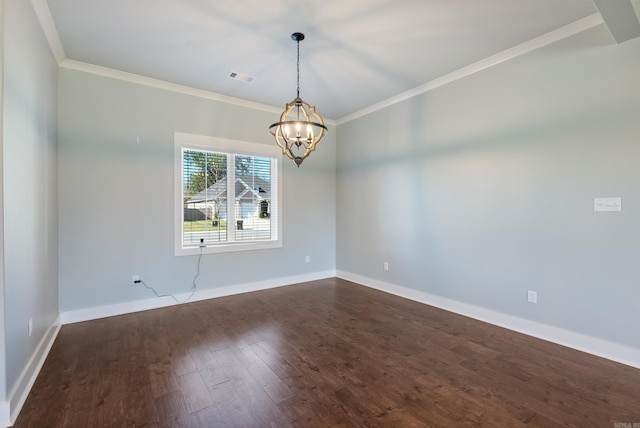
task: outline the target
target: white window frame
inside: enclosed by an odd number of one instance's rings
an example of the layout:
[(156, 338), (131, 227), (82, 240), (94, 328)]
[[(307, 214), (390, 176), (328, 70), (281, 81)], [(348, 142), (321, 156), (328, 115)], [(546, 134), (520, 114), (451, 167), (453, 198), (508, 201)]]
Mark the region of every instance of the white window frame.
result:
[[(281, 152), (278, 146), (253, 143), (244, 141), (225, 139), (214, 137), (174, 132), (174, 232), (175, 252), (176, 256), (192, 255), (213, 253), (254, 250), (278, 248), (282, 247), (281, 229), (282, 231), (282, 193)], [(272, 189), (271, 197), (272, 215), (272, 236), (271, 240), (245, 242), (241, 241), (236, 241), (217, 243), (205, 243), (202, 249), (200, 245), (186, 246), (183, 243), (184, 213), (183, 178), (184, 171), (183, 154), (183, 149), (190, 150), (198, 150), (231, 154), (272, 158), (271, 179), (275, 185)], [(231, 189), (235, 187), (233, 181), (228, 179), (227, 184)], [(236, 190), (230, 190), (228, 194), (234, 194)], [(227, 211), (233, 216), (234, 209)], [(235, 219), (230, 219), (235, 223)]]

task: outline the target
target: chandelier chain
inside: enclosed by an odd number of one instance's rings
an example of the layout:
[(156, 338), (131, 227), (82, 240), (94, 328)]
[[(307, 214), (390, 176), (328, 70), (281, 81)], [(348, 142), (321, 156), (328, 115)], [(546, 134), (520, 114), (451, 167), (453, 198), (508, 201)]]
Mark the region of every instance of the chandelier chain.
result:
[(297, 40), (297, 97), (299, 97), (300, 93), (300, 40)]
[(316, 145), (326, 133), (327, 129), (321, 116), (315, 111), (315, 107), (303, 101), (300, 97), (300, 41), (304, 40), (304, 34), (296, 32), (291, 35), (292, 39), (297, 42), (297, 57), (296, 66), (297, 78), (296, 97), (292, 102), (287, 104), (280, 117), (280, 121), (273, 124), (269, 127), (269, 131), (275, 138), (276, 144), (282, 149), (282, 153), (294, 161), (298, 167), (315, 149)]

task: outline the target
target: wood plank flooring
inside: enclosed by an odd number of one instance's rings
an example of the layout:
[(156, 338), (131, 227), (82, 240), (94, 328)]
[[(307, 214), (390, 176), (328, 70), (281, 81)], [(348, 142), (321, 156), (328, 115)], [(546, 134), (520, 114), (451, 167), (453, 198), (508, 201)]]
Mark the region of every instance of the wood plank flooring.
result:
[(639, 370), (338, 279), (326, 280), (63, 326), (14, 427), (92, 427), (435, 427), (464, 426), (511, 427), (549, 427), (562, 426), (615, 428), (615, 423), (640, 423), (640, 374)]

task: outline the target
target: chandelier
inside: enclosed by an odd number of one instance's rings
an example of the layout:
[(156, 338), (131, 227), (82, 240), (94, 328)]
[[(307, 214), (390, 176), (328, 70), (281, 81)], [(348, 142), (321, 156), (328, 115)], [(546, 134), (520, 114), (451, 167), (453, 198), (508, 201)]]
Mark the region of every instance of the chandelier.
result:
[(297, 32), (291, 35), (292, 39), (297, 42), (297, 96), (293, 101), (287, 104), (284, 111), (280, 117), (280, 121), (271, 125), (268, 130), (275, 138), (276, 142), (284, 154), (295, 162), (298, 167), (310, 154), (314, 150), (316, 145), (326, 133), (327, 129), (321, 116), (315, 111), (315, 107), (303, 101), (300, 97), (300, 41), (304, 40), (304, 34)]

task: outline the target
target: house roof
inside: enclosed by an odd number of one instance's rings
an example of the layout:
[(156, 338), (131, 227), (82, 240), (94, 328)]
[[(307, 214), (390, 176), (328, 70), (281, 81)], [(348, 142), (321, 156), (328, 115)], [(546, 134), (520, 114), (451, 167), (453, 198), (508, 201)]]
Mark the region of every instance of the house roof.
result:
[[(236, 175), (235, 182), (235, 198), (241, 200), (249, 200), (260, 201), (264, 200), (269, 201), (271, 197), (270, 192), (270, 182), (257, 176), (245, 175)], [(227, 197), (227, 181), (226, 177), (219, 180), (214, 184), (203, 190), (188, 200), (187, 203), (194, 203), (210, 201)]]

